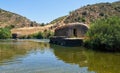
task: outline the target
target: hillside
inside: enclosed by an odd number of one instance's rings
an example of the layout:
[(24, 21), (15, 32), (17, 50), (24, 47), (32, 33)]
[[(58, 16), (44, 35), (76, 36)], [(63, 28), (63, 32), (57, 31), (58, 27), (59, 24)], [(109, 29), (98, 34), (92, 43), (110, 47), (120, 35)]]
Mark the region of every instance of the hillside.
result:
[[(59, 17), (61, 18), (60, 21), (64, 23), (62, 23), (58, 23), (60, 24), (56, 23), (57, 25), (61, 25), (61, 24), (65, 23), (65, 24), (69, 23), (80, 22), (85, 23), (89, 25), (89, 24), (97, 19), (106, 18), (113, 16), (120, 16), (120, 1), (116, 1), (118, 2), (108, 3), (101, 3), (90, 5), (85, 6), (75, 10), (75, 11), (70, 12), (68, 16), (66, 16), (63, 18), (64, 17)], [(59, 18), (53, 21), (60, 22), (58, 21), (59, 19)], [(63, 19), (62, 18), (65, 20), (61, 21)]]
[(71, 23), (76, 22), (83, 22), (87, 24), (89, 24), (97, 19), (103, 18), (107, 18), (111, 16), (120, 16), (120, 1), (112, 3), (101, 3), (92, 5), (88, 5), (78, 9), (70, 13), (69, 15), (64, 22), (66, 23), (70, 23), (73, 22)]
[(64, 16), (57, 18), (50, 22), (50, 24), (54, 24), (59, 23), (64, 20), (67, 16)]
[(36, 22), (33, 22), (28, 19), (27, 18), (17, 14), (7, 11), (6, 11), (2, 9), (0, 9), (0, 27), (8, 27), (15, 28), (24, 27), (28, 27), (33, 26), (31, 27), (35, 26), (39, 26), (38, 25)]

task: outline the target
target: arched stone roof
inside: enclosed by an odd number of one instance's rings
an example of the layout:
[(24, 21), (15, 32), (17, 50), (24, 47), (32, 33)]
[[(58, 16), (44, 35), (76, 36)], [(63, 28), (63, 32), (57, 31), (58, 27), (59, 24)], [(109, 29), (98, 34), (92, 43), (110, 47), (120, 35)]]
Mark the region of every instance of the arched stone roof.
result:
[(88, 28), (90, 27), (86, 24), (82, 23), (70, 23), (68, 24), (67, 24), (63, 26), (58, 27), (55, 29), (56, 31), (62, 29), (75, 26), (84, 26)]

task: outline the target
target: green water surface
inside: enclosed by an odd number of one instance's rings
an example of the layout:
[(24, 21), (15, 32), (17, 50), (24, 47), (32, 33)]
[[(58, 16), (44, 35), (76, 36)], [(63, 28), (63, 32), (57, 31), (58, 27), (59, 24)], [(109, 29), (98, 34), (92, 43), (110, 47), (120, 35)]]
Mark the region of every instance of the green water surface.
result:
[(47, 40), (47, 43), (46, 40), (25, 40), (0, 40), (0, 73), (120, 73), (120, 53), (114, 53), (102, 52), (98, 52), (90, 50), (80, 47), (65, 47), (49, 44)]

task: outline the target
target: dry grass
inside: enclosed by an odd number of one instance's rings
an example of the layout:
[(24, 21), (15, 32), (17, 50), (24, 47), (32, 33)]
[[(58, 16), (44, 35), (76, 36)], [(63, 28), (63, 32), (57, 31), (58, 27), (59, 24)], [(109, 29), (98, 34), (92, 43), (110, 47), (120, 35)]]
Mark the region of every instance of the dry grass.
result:
[(44, 32), (46, 30), (54, 31), (54, 29), (49, 29), (54, 25), (50, 24), (52, 25), (41, 26), (35, 27), (27, 27), (19, 28), (15, 28), (11, 30), (12, 34), (15, 33), (16, 33), (22, 36), (23, 35), (28, 35), (40, 32)]
[(44, 30), (44, 28), (42, 27), (25, 27), (23, 28), (16, 28), (11, 30), (12, 33), (16, 33), (20, 35), (28, 35), (40, 32), (40, 31), (43, 32)]

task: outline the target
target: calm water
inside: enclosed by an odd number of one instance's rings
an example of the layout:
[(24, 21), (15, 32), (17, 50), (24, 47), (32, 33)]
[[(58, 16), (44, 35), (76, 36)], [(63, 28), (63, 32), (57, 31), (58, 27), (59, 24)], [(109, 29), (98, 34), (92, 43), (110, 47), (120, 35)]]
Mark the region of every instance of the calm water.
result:
[(0, 40), (0, 73), (120, 73), (120, 53), (108, 53), (91, 51), (80, 47), (64, 47), (60, 46), (52, 45), (46, 42), (42, 42), (47, 40), (38, 40), (32, 41), (28, 40), (10, 41), (4, 41)]

